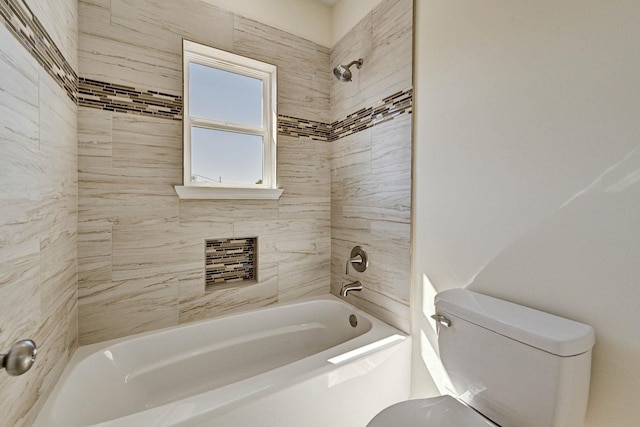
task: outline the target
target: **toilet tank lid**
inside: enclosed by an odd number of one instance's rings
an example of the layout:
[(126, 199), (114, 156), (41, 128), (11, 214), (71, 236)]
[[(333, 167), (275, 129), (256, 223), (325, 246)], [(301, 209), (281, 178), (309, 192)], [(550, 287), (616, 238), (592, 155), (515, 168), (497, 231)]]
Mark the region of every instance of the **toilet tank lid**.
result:
[(583, 353), (591, 349), (595, 342), (594, 330), (591, 326), (534, 309), (460, 288), (443, 291), (437, 294), (435, 298), (436, 313), (446, 312), (499, 334), (559, 356), (571, 356)]

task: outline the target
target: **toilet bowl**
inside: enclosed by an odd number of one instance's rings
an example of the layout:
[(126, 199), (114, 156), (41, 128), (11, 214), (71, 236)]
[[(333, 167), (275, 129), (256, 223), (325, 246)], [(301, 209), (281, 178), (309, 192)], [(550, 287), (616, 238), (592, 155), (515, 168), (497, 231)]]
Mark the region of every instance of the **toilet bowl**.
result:
[(398, 403), (383, 410), (371, 420), (367, 427), (486, 427), (491, 426), (514, 427), (583, 427), (588, 398), (592, 350), (595, 340), (594, 331), (590, 326), (554, 315), (463, 289), (453, 289), (439, 293), (435, 299), (435, 315), (439, 357), (445, 370), (449, 383), (441, 386), (447, 395)]
[(497, 425), (488, 420), (471, 408), (450, 396), (446, 395), (432, 398), (411, 400), (398, 403), (387, 408), (374, 417), (366, 427), (497, 427)]

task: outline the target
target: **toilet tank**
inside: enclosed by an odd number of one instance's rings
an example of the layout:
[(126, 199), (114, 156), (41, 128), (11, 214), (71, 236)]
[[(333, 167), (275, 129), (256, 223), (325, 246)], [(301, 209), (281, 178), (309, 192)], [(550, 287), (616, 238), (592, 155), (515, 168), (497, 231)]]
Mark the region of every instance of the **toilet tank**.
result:
[(590, 326), (526, 307), (462, 289), (452, 289), (438, 294), (435, 299), (436, 314), (443, 316), (451, 322), (449, 327), (445, 319), (437, 323), (440, 358), (450, 378), (449, 391), (501, 427), (583, 427), (587, 403), (590, 379), (591, 351), (595, 340), (593, 330)]

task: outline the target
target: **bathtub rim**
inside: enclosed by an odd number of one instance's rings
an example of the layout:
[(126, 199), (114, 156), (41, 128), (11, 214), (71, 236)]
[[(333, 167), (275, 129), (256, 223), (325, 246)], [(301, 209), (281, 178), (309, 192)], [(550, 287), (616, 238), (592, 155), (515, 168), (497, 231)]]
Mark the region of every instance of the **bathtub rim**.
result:
[[(194, 410), (192, 414), (168, 422), (172, 424), (159, 423), (158, 426), (179, 424), (191, 418), (207, 413), (236, 407), (250, 399), (270, 393), (349, 364), (354, 363), (403, 343), (411, 345), (410, 336), (332, 294), (305, 297), (294, 301), (280, 302), (269, 305), (178, 325), (147, 331), (79, 347), (68, 361), (60, 378), (36, 418), (35, 427), (40, 425), (50, 427), (62, 426), (63, 420), (58, 420), (54, 417), (56, 400), (68, 378), (76, 365), (93, 355), (121, 343), (181, 329), (188, 329), (205, 323), (242, 316), (258, 312), (270, 312), (284, 309), (290, 306), (297, 306), (322, 302), (338, 303), (360, 317), (365, 317), (371, 324), (370, 329), (362, 334), (328, 349), (280, 367), (225, 386), (217, 389), (207, 391), (163, 405), (146, 409), (135, 413), (90, 425), (92, 427), (123, 427), (142, 422), (146, 422), (145, 418), (155, 413), (159, 416), (163, 416), (163, 409), (170, 405), (209, 400), (213, 397), (217, 404), (210, 406), (205, 405)], [(337, 363), (331, 363), (328, 356), (345, 354), (354, 349), (361, 348), (369, 344), (378, 342), (392, 336), (397, 339)], [(243, 391), (243, 385), (256, 383), (262, 387)], [(295, 374), (282, 377), (273, 384), (273, 378), (286, 371)], [(304, 369), (305, 362), (316, 358), (310, 369)], [(222, 399), (215, 394), (230, 393)]]
[[(73, 360), (76, 363), (96, 352), (120, 343), (152, 335), (165, 333), (177, 329), (194, 327), (209, 322), (225, 319), (230, 319), (248, 314), (264, 311), (274, 311), (280, 308), (297, 305), (301, 305), (318, 301), (324, 301), (337, 302), (342, 304), (357, 312), (357, 315), (366, 317), (372, 324), (371, 330), (375, 326), (387, 326), (395, 330), (401, 335), (407, 336), (410, 335), (390, 325), (385, 322), (342, 299), (332, 294), (325, 294), (321, 295), (304, 297), (291, 301), (277, 302), (262, 307), (258, 307), (222, 315), (165, 327), (148, 331), (138, 332), (133, 334), (94, 343), (82, 345), (75, 349), (67, 364), (69, 366)], [(371, 331), (367, 331), (364, 335)]]

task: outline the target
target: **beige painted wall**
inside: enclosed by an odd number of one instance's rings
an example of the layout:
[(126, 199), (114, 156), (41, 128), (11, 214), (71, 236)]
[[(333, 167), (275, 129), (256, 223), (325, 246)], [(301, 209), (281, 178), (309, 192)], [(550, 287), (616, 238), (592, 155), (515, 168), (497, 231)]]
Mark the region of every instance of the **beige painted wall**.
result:
[[(342, 283), (360, 280), (364, 287), (363, 292), (353, 292), (346, 298), (349, 302), (404, 330), (409, 332), (411, 192), (411, 115), (406, 114), (333, 142), (331, 154), (331, 222), (332, 292), (338, 294)], [(384, 98), (402, 90), (410, 89), (412, 84), (412, 43), (413, 13), (411, 0), (388, 0), (381, 3), (368, 14), (331, 50), (331, 67), (363, 57), (364, 63), (360, 71), (353, 67), (353, 81), (347, 83), (331, 79), (331, 118), (335, 121), (364, 108), (369, 108)], [(352, 248), (359, 244), (368, 252), (370, 259), (369, 269), (361, 274), (352, 270), (349, 275), (345, 275), (345, 264)]]
[[(0, 423), (4, 426), (29, 426), (63, 370), (70, 355), (77, 346), (77, 184), (76, 105), (4, 25), (0, 25), (0, 162), (0, 323), (0, 352), (5, 353), (13, 343), (22, 339), (33, 339), (38, 346), (38, 357), (30, 372), (18, 377), (11, 377), (0, 370)], [(77, 4), (75, 0), (56, 2), (56, 9), (30, 0), (34, 12), (70, 64), (77, 64)]]
[[(414, 242), (414, 331), (422, 349), (432, 374), (438, 376), (437, 365), (431, 362), (433, 334), (428, 322), (434, 292), (460, 286), (591, 324), (596, 331), (590, 400), (586, 426), (626, 427), (637, 424), (640, 414), (639, 400), (640, 320), (639, 302), (640, 196), (640, 120), (640, 42), (637, 36), (640, 10), (636, 1), (501, 2), (497, 1), (419, 0), (417, 4), (416, 55), (415, 221)], [(416, 364), (414, 394), (433, 394), (434, 388), (419, 356)]]
[[(330, 258), (330, 142), (280, 135), (278, 139), (278, 185), (285, 189), (280, 201), (180, 201), (172, 186), (182, 183), (182, 122), (85, 108), (79, 110), (79, 305), (80, 343), (89, 343), (274, 303), (329, 292)], [(185, 0), (171, 7), (155, 1), (80, 1), (80, 77), (178, 95), (182, 93), (181, 37), (278, 65), (278, 114), (326, 122), (329, 114), (329, 50), (312, 42), (196, 0)], [(258, 237), (258, 284), (204, 292), (204, 238)]]
[(333, 47), (354, 27), (374, 9), (383, 0), (340, 0), (329, 6), (319, 0), (204, 0), (207, 2), (229, 11), (263, 23), (327, 47)]
[(327, 47), (332, 46), (331, 33), (331, 8), (317, 0), (205, 0), (206, 2), (220, 7), (228, 11), (257, 21)]

